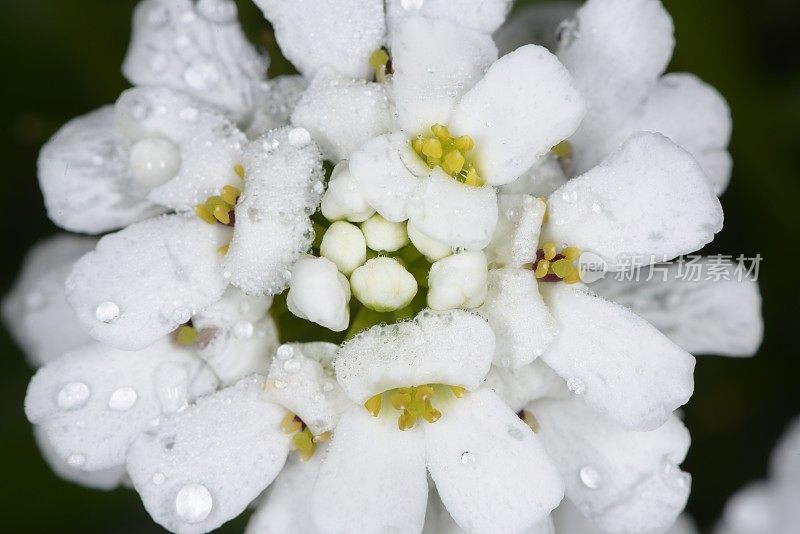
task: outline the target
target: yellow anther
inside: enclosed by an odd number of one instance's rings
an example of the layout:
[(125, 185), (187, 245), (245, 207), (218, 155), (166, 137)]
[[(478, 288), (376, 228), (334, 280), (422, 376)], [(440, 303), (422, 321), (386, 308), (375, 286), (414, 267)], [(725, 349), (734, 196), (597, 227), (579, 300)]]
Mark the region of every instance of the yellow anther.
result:
[(442, 415), (440, 411), (434, 408), (428, 403), (425, 410), (423, 414), (424, 419), (429, 423), (434, 423), (440, 419)]
[(385, 66), (388, 62), (390, 58), (388, 53), (385, 49), (381, 48), (373, 52), (369, 59), (369, 64), (374, 70), (378, 70), (380, 67)]
[(235, 164), (233, 168), (234, 171), (240, 179), (244, 179), (245, 175), (245, 169), (243, 165), (241, 164)]
[(306, 461), (312, 457), (315, 451), (316, 447), (313, 437), (309, 429), (307, 428), (302, 431), (295, 433), (292, 437), (292, 442), (294, 447), (299, 453), (302, 460)]
[(552, 266), (553, 273), (561, 279), (565, 278), (565, 277), (571, 273), (574, 268), (569, 260), (565, 258), (561, 258), (553, 263)]
[(316, 436), (314, 436), (313, 440), (315, 443), (326, 442), (330, 439), (332, 433), (328, 431), (323, 433)]
[(225, 202), (231, 206), (235, 206), (236, 203), (241, 193), (240, 189), (226, 184), (223, 188), (220, 196)]
[(422, 155), (422, 150), (424, 143), (424, 138), (420, 136), (418, 136), (412, 140), (412, 147), (415, 152), (420, 155)]
[(469, 169), (468, 169), (464, 183), (470, 186), (479, 187), (483, 185), (481, 181), (475, 168), (470, 164)]
[(538, 262), (534, 271), (535, 277), (538, 279), (544, 278), (549, 273), (550, 267), (550, 260), (543, 259)]
[(191, 326), (186, 325), (182, 325), (178, 330), (176, 336), (176, 340), (178, 344), (185, 346), (190, 346), (195, 344), (198, 337), (198, 333), (196, 329)]
[(440, 124), (436, 124), (431, 127), (432, 132), (440, 141), (445, 142), (449, 140), (451, 136), (449, 130), (446, 126)]
[(410, 405), (412, 399), (411, 392), (406, 388), (400, 388), (394, 393), (390, 396), (390, 400), (394, 408), (398, 410), (402, 410), (406, 408)]
[(467, 390), (463, 387), (459, 386), (450, 386), (451, 390), (453, 394), (456, 398), (462, 398)]
[(213, 211), (214, 218), (221, 223), (226, 225), (230, 223), (230, 208), (224, 205), (217, 205)]
[(561, 253), (565, 258), (572, 262), (576, 260), (580, 257), (581, 253), (580, 249), (576, 247), (570, 246), (563, 249)]
[(433, 168), (433, 167), (441, 165), (441, 158), (427, 157), (426, 161), (429, 167)]
[(552, 147), (552, 153), (561, 158), (570, 158), (572, 155), (572, 146), (570, 142), (565, 140)]
[(369, 413), (376, 417), (378, 416), (381, 410), (382, 398), (382, 394), (377, 394), (366, 401), (364, 404), (365, 407)]
[(580, 273), (578, 269), (573, 266), (569, 274), (564, 277), (563, 282), (567, 284), (572, 284), (580, 282)]
[(545, 260), (553, 260), (556, 255), (556, 247), (554, 243), (548, 242), (543, 245), (542, 248), (544, 255)]
[(227, 244), (222, 246), (217, 249), (218, 254), (224, 256), (228, 254), (230, 246), (230, 243)]
[(287, 434), (293, 434), (300, 431), (303, 425), (301, 421), (297, 418), (295, 414), (291, 412), (287, 412), (287, 413), (282, 420), (280, 426), (283, 432)]
[(449, 174), (456, 174), (460, 173), (464, 166), (466, 160), (462, 153), (456, 149), (447, 153), (444, 158), (444, 163), (448, 167), (444, 170)]
[(414, 427), (416, 423), (416, 417), (412, 415), (407, 411), (405, 411), (398, 417), (398, 428), (402, 431), (410, 429)]
[(195, 211), (196, 215), (202, 220), (210, 224), (216, 224), (216, 220), (212, 213), (204, 205), (200, 205), (196, 206)]
[(454, 146), (458, 149), (463, 152), (467, 152), (471, 151), (474, 147), (474, 143), (473, 139), (469, 136), (464, 135), (457, 138), (454, 142)]
[(422, 149), (422, 153), (426, 156), (437, 159), (442, 157), (443, 153), (442, 145), (439, 139), (433, 138), (428, 138), (424, 140)]

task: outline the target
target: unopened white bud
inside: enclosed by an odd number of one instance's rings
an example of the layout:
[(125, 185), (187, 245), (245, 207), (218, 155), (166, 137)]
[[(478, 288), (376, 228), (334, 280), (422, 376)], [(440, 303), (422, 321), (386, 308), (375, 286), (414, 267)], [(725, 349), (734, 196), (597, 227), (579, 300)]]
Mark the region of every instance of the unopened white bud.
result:
[(344, 220), (355, 222), (362, 222), (370, 218), (375, 212), (361, 193), (356, 182), (350, 174), (347, 160), (336, 165), (332, 172), (327, 189), (321, 201), (321, 212), (329, 221)]
[(344, 331), (349, 324), (349, 312), (350, 288), (347, 278), (340, 273), (335, 264), (326, 258), (317, 258), (309, 256), (298, 261), (292, 269), (290, 288), (287, 297), (288, 309), (296, 316), (319, 324), (334, 331)]
[(486, 298), (488, 282), (487, 260), (482, 251), (455, 254), (434, 263), (429, 272), (429, 291), (427, 297), (429, 307), (435, 310), (445, 310), (459, 308), (470, 309), (481, 305)]
[(411, 242), (419, 252), (423, 254), (429, 261), (434, 262), (446, 257), (452, 254), (452, 248), (449, 246), (433, 239), (424, 234), (410, 222), (407, 223), (407, 232)]
[(320, 247), (320, 255), (334, 262), (341, 273), (348, 276), (358, 267), (366, 261), (366, 240), (361, 230), (356, 226), (348, 222), (336, 221), (328, 228), (323, 237)]
[(353, 293), (357, 299), (367, 307), (376, 311), (383, 312), (392, 311), (403, 308), (409, 304), (417, 293), (417, 281), (395, 258), (379, 257), (370, 260), (353, 272), (350, 280)]
[(385, 219), (380, 214), (376, 214), (361, 224), (361, 229), (366, 239), (367, 246), (374, 251), (393, 252), (398, 250), (409, 243), (405, 222), (392, 222)]

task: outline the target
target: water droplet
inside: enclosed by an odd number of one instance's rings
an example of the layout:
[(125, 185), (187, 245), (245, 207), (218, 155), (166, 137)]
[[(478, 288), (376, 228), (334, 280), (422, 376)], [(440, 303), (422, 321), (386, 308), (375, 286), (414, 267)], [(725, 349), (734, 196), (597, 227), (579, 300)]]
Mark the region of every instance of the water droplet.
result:
[(130, 164), (133, 181), (142, 187), (149, 190), (165, 183), (177, 174), (181, 165), (181, 154), (179, 148), (170, 141), (157, 137), (141, 139), (131, 147), (130, 156)]
[(578, 200), (578, 195), (577, 191), (573, 190), (571, 191), (564, 191), (562, 194), (562, 199), (566, 202), (570, 204), (574, 203)]
[(155, 378), (156, 393), (164, 413), (175, 413), (184, 409), (188, 404), (188, 373), (186, 368), (182, 365), (172, 362), (162, 364), (156, 369)]
[(475, 462), (475, 457), (473, 453), (469, 452), (463, 452), (460, 458), (461, 462), (463, 465), (467, 465), (471, 464)]
[(233, 327), (232, 331), (234, 336), (238, 339), (249, 339), (253, 334), (254, 329), (252, 323), (249, 321), (243, 320), (237, 322)]
[(66, 410), (74, 410), (83, 406), (89, 398), (91, 392), (89, 387), (84, 382), (70, 382), (62, 387), (57, 396), (57, 402), (59, 407)]
[(227, 24), (233, 22), (237, 17), (237, 9), (235, 3), (229, 0), (198, 0), (196, 7), (197, 11), (203, 16), (210, 21), (222, 24)]
[(138, 398), (137, 392), (132, 387), (123, 387), (114, 391), (109, 398), (108, 405), (110, 409), (118, 411), (125, 411), (131, 408), (136, 402)]
[(320, 181), (315, 181), (312, 187), (313, 192), (319, 194), (321, 194), (324, 190), (324, 186), (322, 182)]
[(588, 465), (581, 468), (579, 472), (579, 476), (582, 483), (587, 487), (591, 489), (598, 489), (600, 480), (600, 475), (596, 468), (590, 465)]
[(288, 140), (290, 144), (294, 147), (299, 148), (307, 145), (311, 140), (311, 136), (309, 132), (304, 128), (297, 127), (291, 130), (288, 135)]
[(187, 484), (180, 489), (175, 500), (175, 508), (179, 517), (184, 521), (188, 523), (197, 523), (202, 521), (207, 518), (212, 509), (213, 503), (211, 495), (206, 487), (201, 484)]
[(216, 67), (211, 63), (202, 59), (195, 59), (189, 66), (184, 73), (183, 80), (191, 88), (198, 91), (203, 91), (211, 89), (219, 82), (220, 76)]
[(67, 462), (71, 467), (78, 468), (84, 465), (86, 461), (86, 457), (81, 454), (72, 454), (67, 458)]
[(172, 314), (172, 318), (176, 323), (183, 324), (187, 322), (191, 319), (191, 312), (188, 308), (180, 307), (173, 310)]
[(97, 320), (107, 324), (111, 323), (119, 317), (120, 311), (118, 305), (113, 302), (105, 301), (98, 305), (95, 311), (95, 316)]
[(301, 366), (300, 362), (296, 359), (292, 358), (293, 359), (286, 360), (283, 365), (283, 369), (288, 373), (294, 373), (300, 370)]
[(158, 485), (159, 485), (163, 484), (166, 478), (164, 474), (159, 472), (157, 472), (152, 476), (152, 480), (153, 484)]
[(567, 380), (567, 386), (571, 392), (577, 395), (581, 395), (585, 392), (586, 388), (586, 384), (581, 380), (577, 378), (571, 378)]
[(294, 350), (292, 346), (284, 344), (279, 346), (276, 352), (276, 357), (281, 360), (288, 360), (292, 358), (294, 354)]

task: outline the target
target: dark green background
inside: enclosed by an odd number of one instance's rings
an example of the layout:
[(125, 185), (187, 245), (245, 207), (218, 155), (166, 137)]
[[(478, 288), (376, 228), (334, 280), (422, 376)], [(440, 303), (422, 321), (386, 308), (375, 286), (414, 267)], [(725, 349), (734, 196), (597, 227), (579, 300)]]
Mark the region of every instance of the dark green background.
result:
[[(718, 88), (727, 98), (733, 110), (734, 134), (731, 147), (735, 164), (732, 185), (722, 199), (726, 214), (725, 228), (706, 252), (764, 256), (761, 273), (766, 335), (762, 349), (754, 359), (698, 358), (695, 395), (684, 413), (694, 441), (685, 467), (694, 477), (689, 511), (705, 527), (717, 517), (727, 496), (749, 480), (765, 475), (769, 451), (791, 417), (800, 413), (800, 366), (794, 336), (798, 334), (798, 305), (797, 240), (800, 155), (800, 57), (794, 47), (800, 22), (800, 3), (795, 0), (665, 0), (675, 20), (678, 45), (671, 70), (692, 71)], [(36, 241), (57, 231), (46, 217), (34, 174), (38, 147), (67, 119), (114, 101), (127, 84), (118, 72), (129, 38), (130, 14), (136, 0), (1, 0), (0, 5), (0, 142), (2, 185), (0, 201), (3, 235), (0, 293), (11, 285), (25, 251)], [(21, 406), (31, 371), (5, 332), (0, 333), (0, 474), (1, 523), (7, 532), (136, 532), (157, 531), (133, 491), (119, 490), (107, 494), (80, 488), (55, 478), (40, 458)], [(241, 1), (241, 10), (249, 35), (263, 44), (271, 42), (265, 24), (253, 6)], [(241, 532), (243, 519), (226, 524), (224, 531)], [(280, 70), (282, 63), (273, 60), (273, 70)]]

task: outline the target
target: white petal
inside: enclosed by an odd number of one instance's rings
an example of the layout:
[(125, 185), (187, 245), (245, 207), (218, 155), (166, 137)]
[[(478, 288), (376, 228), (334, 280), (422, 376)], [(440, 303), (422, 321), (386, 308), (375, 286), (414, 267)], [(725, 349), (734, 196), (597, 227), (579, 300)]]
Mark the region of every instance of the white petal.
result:
[(204, 105), (190, 96), (164, 88), (145, 87), (131, 89), (123, 93), (117, 102), (115, 112), (118, 126), (131, 144), (147, 140), (156, 140), (171, 143), (178, 154), (180, 162), (177, 173), (165, 183), (149, 191), (148, 198), (154, 202), (178, 210), (191, 210), (210, 196), (218, 193), (224, 185), (240, 183), (233, 167), (241, 162), (241, 151), (247, 140), (245, 135), (227, 118), (214, 109)]
[(141, 189), (132, 181), (130, 168), (128, 143), (114, 123), (114, 109), (109, 105), (69, 122), (43, 147), (38, 160), (39, 183), (49, 216), (57, 225), (74, 232), (100, 233), (115, 229), (161, 213), (164, 209), (147, 200), (145, 191)]
[(408, 198), (419, 186), (419, 176), (425, 176), (429, 170), (412, 150), (408, 137), (400, 131), (374, 138), (352, 155), (349, 164), (349, 170), (361, 193), (368, 203), (387, 220), (398, 222), (408, 219), (407, 206)]
[(2, 301), (2, 319), (17, 344), (21, 346), (30, 365), (36, 368), (52, 360), (66, 351), (71, 350), (90, 342), (91, 338), (77, 320), (74, 311), (65, 299), (64, 282), (76, 260), (95, 247), (97, 240), (65, 234), (59, 234), (38, 243), (27, 253), (20, 274), (12, 288)]
[(511, 7), (512, 0), (387, 0), (387, 19), (391, 31), (395, 31), (400, 24), (409, 17), (422, 16), (427, 18), (448, 20), (489, 35), (503, 23)]
[[(307, 356), (305, 344), (281, 345), (279, 356), (288, 355), (288, 358), (277, 357), (273, 360), (264, 389), (266, 398), (294, 413), (305, 423), (315, 436), (333, 430), (342, 414), (352, 404), (335, 381), (332, 367), (325, 365), (316, 358), (312, 351), (319, 348), (312, 345)], [(321, 343), (328, 357), (332, 359), (338, 347), (333, 344)]]
[(295, 107), (307, 87), (307, 80), (299, 75), (283, 75), (271, 79), (263, 85), (259, 93), (254, 116), (247, 128), (246, 133), (250, 139), (254, 139), (276, 128), (288, 125)]
[(201, 398), (193, 405), (140, 435), (130, 448), (127, 461), (128, 473), (147, 510), (157, 523), (174, 532), (189, 533), (208, 532), (240, 514), (280, 472), (289, 451), (290, 438), (280, 430), (280, 423), (287, 411), (262, 399), (263, 377), (255, 375), (214, 394)]
[(123, 67), (124, 74), (134, 85), (151, 86), (162, 86), (187, 93), (224, 110), (236, 120), (248, 119), (254, 107), (259, 84), (264, 80), (269, 62), (267, 57), (259, 54), (249, 42), (238, 24), (236, 4), (228, 0), (199, 0), (196, 5), (188, 0), (145, 0), (137, 6), (134, 17), (132, 39)]
[(346, 329), (349, 323), (349, 309), (348, 305), (350, 298), (349, 282), (338, 270), (335, 263), (326, 258), (322, 257), (317, 258), (309, 256), (298, 261), (292, 268), (290, 288), (287, 297), (287, 304), (290, 311), (296, 316), (319, 324), (333, 331), (342, 331)]
[(452, 110), (462, 95), (471, 89), (487, 69), (497, 58), (497, 50), (490, 36), (445, 20), (414, 17), (403, 22), (393, 36), (391, 46), (393, 74), (393, 90), (399, 126), (410, 135), (429, 133), (429, 128), (435, 124), (448, 124)]
[(443, 410), (441, 420), (424, 426), (427, 449), (427, 465), (442, 500), (455, 521), (468, 532), (498, 532), (523, 533), (544, 519), (560, 502), (564, 493), (564, 484), (558, 472), (534, 434), (494, 393), (485, 388), (466, 394), (463, 398), (454, 400)]
[(408, 220), (427, 236), (452, 247), (461, 247), (471, 250), (482, 250), (490, 242), (497, 223), (498, 213), (496, 193), (492, 186), (474, 187), (463, 184), (448, 176), (439, 168), (435, 168), (431, 173), (419, 186), (408, 200)]
[(428, 237), (415, 226), (410, 221), (407, 225), (407, 231), (409, 239), (416, 249), (426, 257), (430, 262), (434, 262), (446, 257), (453, 253), (452, 247)]
[(565, 382), (548, 367), (540, 358), (531, 363), (515, 369), (493, 366), (485, 379), (485, 386), (495, 392), (511, 410), (517, 413), (531, 401), (543, 398), (555, 399), (568, 398), (570, 394)]
[(369, 58), (383, 43), (385, 31), (385, 19), (382, 0), (298, 0), (290, 2), (282, 0), (254, 0), (275, 28), (275, 36), (283, 53), (305, 77), (312, 78), (323, 66), (331, 67), (346, 76), (353, 78), (366, 78), (370, 71)]
[(404, 322), (388, 326), (376, 326), (355, 336), (343, 344), (334, 363), (337, 379), (345, 391), (358, 405), (374, 395), (394, 388), (433, 383), (455, 385), (471, 390), (476, 388), (488, 371), (494, 346), (494, 336), (485, 321), (477, 315), (463, 310), (435, 313), (425, 310), (411, 322)]
[(125, 465), (119, 465), (96, 471), (84, 471), (69, 464), (50, 444), (46, 432), (42, 427), (34, 425), (33, 430), (35, 440), (44, 459), (57, 476), (63, 479), (82, 486), (99, 490), (112, 490), (122, 485), (126, 477)]
[(135, 224), (119, 232), (105, 236), (99, 242), (96, 249), (79, 260), (65, 283), (67, 298), (91, 336), (104, 343), (128, 350), (143, 348), (190, 319), (193, 314), (221, 298), (227, 283), (223, 277), (218, 249), (228, 240), (229, 230), (221, 225), (210, 225), (193, 216), (169, 215)]
[[(624, 121), (628, 114), (642, 102), (665, 69), (671, 57), (674, 44), (672, 20), (659, 0), (589, 0), (578, 10), (575, 18), (561, 29), (558, 57), (574, 77), (577, 85), (589, 103), (589, 113), (573, 139), (578, 152), (596, 143), (600, 143)], [(577, 172), (583, 172), (589, 169), (577, 161)]]
[(544, 297), (559, 326), (560, 332), (542, 356), (545, 362), (564, 378), (573, 392), (599, 412), (605, 414), (629, 430), (651, 430), (661, 425), (675, 409), (687, 402), (693, 391), (694, 358), (675, 345), (654, 328), (626, 308), (592, 295), (580, 287), (557, 284), (543, 284)]
[(757, 281), (736, 273), (736, 264), (719, 264), (711, 257), (694, 264), (704, 273), (695, 280), (685, 272), (690, 268), (680, 264), (661, 265), (652, 267), (652, 280), (647, 280), (651, 275), (648, 269), (642, 269), (630, 279), (620, 280), (610, 276), (591, 285), (592, 290), (617, 303), (627, 306), (658, 329), (684, 350), (693, 354), (714, 354), (732, 356), (752, 356), (758, 349), (763, 337), (763, 320), (761, 314), (761, 297)]
[(433, 264), (429, 273), (429, 291), (427, 297), (428, 304), (431, 309), (440, 310), (459, 308), (467, 309), (479, 307), (484, 301), (487, 294), (488, 274), (486, 257), (481, 251), (475, 252), (465, 251), (458, 254), (451, 255)]
[(551, 152), (541, 158), (529, 169), (513, 182), (504, 185), (499, 188), (501, 193), (521, 193), (535, 196), (536, 197), (547, 197), (569, 180), (568, 179), (563, 168), (562, 161)]
[(396, 222), (388, 221), (377, 213), (362, 223), (361, 228), (367, 245), (372, 251), (381, 252), (396, 252), (409, 243), (409, 237), (406, 228), (407, 225), (403, 222)]
[(520, 267), (526, 264), (535, 263), (539, 240), (540, 229), (546, 209), (546, 205), (543, 200), (522, 194), (499, 194), (498, 199), (498, 221), (492, 240), (486, 250), (489, 261), (493, 265), (513, 267)]
[(287, 270), (311, 245), (313, 238), (312, 226), (309, 216), (317, 209), (323, 189), (322, 160), (316, 145), (308, 140), (308, 131), (286, 127), (272, 132), (250, 143), (245, 151), (243, 162), (246, 174), (243, 193), (235, 209), (236, 221), (234, 235), (224, 262), (226, 271), (231, 273), (230, 281), (246, 293), (254, 295), (280, 293), (288, 284)]
[(644, 532), (662, 532), (672, 525), (686, 504), (690, 488), (690, 477), (677, 467), (684, 460), (690, 444), (689, 433), (677, 417), (673, 416), (662, 426), (649, 432), (628, 432), (611, 422), (598, 417), (592, 409), (576, 400), (560, 401), (543, 400), (528, 406), (540, 424), (539, 437), (556, 464), (566, 483), (566, 497), (599, 527), (608, 532), (624, 534), (636, 534)]
[(548, 212), (551, 223), (547, 228), (553, 241), (568, 244), (600, 255), (609, 265), (609, 270), (622, 270), (629, 267), (632, 259), (645, 264), (672, 259), (678, 255), (695, 251), (713, 239), (714, 234), (722, 228), (723, 216), (721, 207), (697, 162), (686, 152), (659, 134), (641, 133), (633, 136), (614, 154), (601, 165), (562, 186), (548, 199)]
[(561, 23), (572, 16), (580, 4), (572, 0), (552, 0), (548, 2), (522, 6), (511, 14), (505, 24), (496, 31), (493, 36), (502, 56), (522, 46), (529, 44), (535, 44), (543, 46), (553, 52), (557, 51), (558, 41), (558, 29)]
[(351, 174), (348, 161), (342, 161), (334, 167), (325, 193), (321, 202), (321, 211), (324, 217), (330, 221), (345, 220), (353, 222), (362, 222), (368, 219), (375, 213), (375, 209), (371, 207), (360, 190), (358, 184)]
[(557, 334), (558, 328), (555, 320), (548, 310), (539, 292), (534, 274), (530, 269), (512, 269), (494, 269), (489, 272), (488, 291), (485, 302), (478, 311), (489, 323), (497, 340), (493, 361), (496, 366), (517, 368), (531, 362), (542, 354)]
[(217, 383), (213, 375), (191, 351), (175, 346), (167, 337), (139, 352), (122, 351), (94, 343), (68, 353), (41, 368), (30, 382), (25, 401), (26, 416), (44, 430), (55, 452), (71, 465), (90, 472), (123, 464), (130, 444), (142, 430), (146, 430), (159, 415), (183, 407), (197, 396), (213, 391)]
[(571, 135), (579, 125), (585, 111), (583, 100), (570, 75), (554, 56), (544, 48), (536, 45), (527, 45), (501, 58), (491, 66), (482, 80), (464, 96), (454, 111), (450, 129), (456, 135), (469, 135), (474, 139), (479, 173), (486, 182), (492, 185), (506, 184), (519, 177), (555, 145)]
[[(566, 498), (554, 512), (553, 516), (557, 534), (608, 534), (605, 530), (600, 529), (597, 525), (588, 519)], [(699, 530), (694, 524), (690, 517), (683, 513), (676, 522), (665, 534), (700, 534)]]
[(372, 138), (391, 131), (392, 117), (389, 103), (383, 85), (345, 77), (328, 68), (319, 71), (297, 104), (291, 118), (292, 124), (306, 128), (320, 147), (326, 159), (335, 162), (349, 158), (352, 153)]
[(428, 488), (425, 472), (425, 442), (419, 429), (399, 431), (393, 418), (373, 418), (363, 407), (355, 406), (343, 415), (337, 427), (314, 488), (311, 501), (313, 517), (318, 528), (325, 533), (357, 532), (368, 534), (380, 534), (388, 532), (420, 532), (423, 526)]

